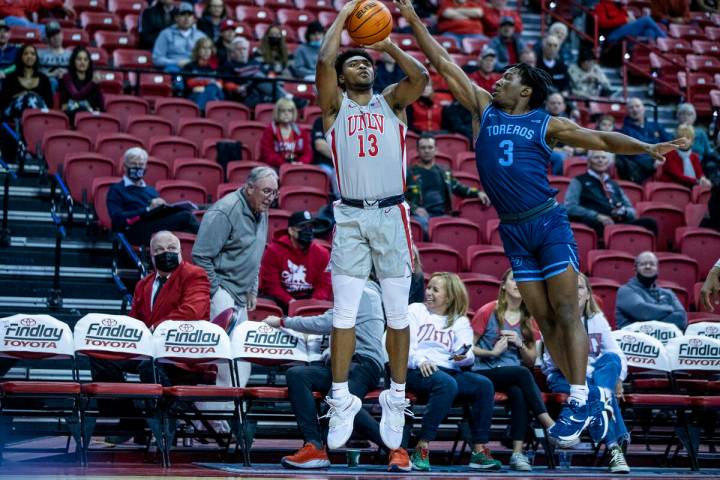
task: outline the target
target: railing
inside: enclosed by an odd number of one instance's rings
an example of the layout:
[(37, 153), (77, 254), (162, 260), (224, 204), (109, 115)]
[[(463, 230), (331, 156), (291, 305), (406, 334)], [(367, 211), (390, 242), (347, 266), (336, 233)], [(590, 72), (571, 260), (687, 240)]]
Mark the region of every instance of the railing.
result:
[[(626, 98), (627, 96), (628, 79), (629, 79), (628, 71), (632, 71), (635, 74), (650, 80), (655, 86), (660, 85), (681, 97), (687, 97), (687, 91), (688, 87), (687, 84), (685, 93), (679, 88), (672, 84), (665, 81), (657, 76), (657, 72), (650, 71), (649, 73), (631, 62), (633, 54), (628, 47), (631, 45), (634, 51), (638, 48), (643, 49), (654, 54), (664, 60), (678, 66), (680, 70), (687, 71), (687, 67), (677, 62), (672, 58), (666, 55), (658, 49), (648, 44), (639, 41), (631, 37), (627, 37), (622, 43), (623, 73), (623, 93)], [(657, 91), (656, 86), (653, 90)]]
[(592, 9), (573, 0), (569, 1), (563, 0), (563, 6), (569, 3), (572, 8), (579, 10), (587, 16), (593, 18), (593, 23), (594, 29), (593, 36), (588, 35), (586, 31), (575, 26), (571, 21), (559, 14), (556, 10), (560, 0), (542, 0), (541, 5), (541, 37), (544, 37), (546, 28), (548, 22), (546, 16), (565, 25), (571, 31), (576, 33), (580, 39), (584, 40), (592, 44), (595, 57), (599, 57), (600, 38), (598, 20), (597, 16)]
[(132, 246), (123, 233), (115, 233), (113, 236), (113, 255), (111, 273), (113, 280), (117, 287), (122, 297), (121, 313), (125, 313), (128, 305), (132, 305), (132, 295), (120, 277), (119, 271), (120, 253), (121, 250), (125, 251), (138, 271), (140, 278), (144, 277), (147, 273), (146, 269), (141, 259), (135, 252)]

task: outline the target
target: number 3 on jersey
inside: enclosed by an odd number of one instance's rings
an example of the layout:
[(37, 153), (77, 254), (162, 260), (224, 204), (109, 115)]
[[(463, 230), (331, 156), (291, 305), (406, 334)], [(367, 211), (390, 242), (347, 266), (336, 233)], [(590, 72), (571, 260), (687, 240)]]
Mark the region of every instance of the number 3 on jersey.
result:
[(512, 165), (514, 160), (513, 157), (513, 148), (514, 146), (512, 141), (508, 140), (504, 140), (499, 143), (499, 147), (503, 149), (502, 154), (503, 152), (504, 156), (498, 159), (499, 164), (506, 167)]
[(366, 156), (365, 143), (367, 137), (368, 150), (367, 148), (367, 156), (373, 157), (377, 156), (378, 152), (377, 142), (377, 138), (375, 134), (370, 134), (366, 137), (362, 135), (358, 135), (359, 146), (359, 150), (358, 157), (362, 158)]

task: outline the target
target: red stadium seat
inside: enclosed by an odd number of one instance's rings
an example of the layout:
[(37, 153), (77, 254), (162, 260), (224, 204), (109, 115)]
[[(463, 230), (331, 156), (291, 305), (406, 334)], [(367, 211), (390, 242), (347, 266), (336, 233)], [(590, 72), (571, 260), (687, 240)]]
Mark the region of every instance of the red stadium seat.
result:
[(48, 167), (47, 173), (52, 176), (59, 171), (61, 171), (66, 155), (74, 153), (90, 152), (92, 148), (92, 141), (88, 136), (82, 133), (71, 131), (54, 130), (45, 133), (42, 138), (41, 148), (43, 157)]
[(461, 171), (478, 176), (477, 169), (477, 165), (475, 156), (475, 152), (461, 152), (455, 156), (455, 160), (453, 168), (454, 171)]
[(89, 36), (87, 32), (81, 29), (70, 28), (66, 28), (62, 30), (63, 42), (63, 46), (68, 47), (81, 46), (85, 46), (89, 45)]
[(250, 119), (250, 110), (246, 105), (230, 101), (211, 101), (206, 104), (205, 115), (207, 119), (216, 121), (222, 125), (224, 129), (224, 134), (228, 137), (230, 132), (228, 128), (231, 122), (236, 121), (246, 121)]
[(161, 197), (169, 203), (174, 203), (178, 202), (189, 201), (197, 205), (201, 205), (206, 203), (207, 193), (204, 187), (200, 184), (196, 182), (185, 180), (165, 180), (157, 183), (155, 187)]
[(692, 72), (703, 72), (711, 74), (720, 73), (720, 60), (712, 56), (696, 55), (686, 55), (686, 62), (688, 70)]
[(118, 48), (112, 52), (113, 65), (116, 67), (125, 68), (152, 68), (152, 52), (147, 50), (130, 49)]
[(644, 200), (644, 191), (642, 186), (630, 181), (622, 180), (616, 180), (616, 182), (623, 190), (630, 201), (634, 205)]
[(220, 183), (217, 187), (215, 194), (216, 201), (221, 199), (226, 195), (235, 191), (243, 185), (240, 183)]
[(139, 79), (139, 91), (141, 96), (150, 97), (154, 96), (159, 97), (170, 97), (172, 94), (172, 81), (170, 75), (167, 75), (159, 73), (141, 73)]
[(232, 161), (227, 164), (226, 173), (227, 171), (227, 182), (233, 182), (244, 183), (252, 169), (262, 166), (268, 166), (266, 163), (244, 160)]
[(469, 38), (463, 38), (462, 42), (462, 46), (465, 53), (471, 55), (478, 55), (488, 43), (488, 40), (476, 38)]
[(703, 219), (708, 212), (708, 204), (689, 204), (685, 206), (684, 211), (685, 224), (689, 227), (699, 227)]
[(212, 120), (197, 118), (186, 118), (180, 119), (177, 125), (178, 131), (178, 136), (185, 138), (194, 142), (198, 148), (198, 152), (202, 148), (203, 142), (208, 139), (218, 139), (223, 137), (223, 129), (222, 125)]
[(420, 242), (424, 239), (424, 234), (421, 223), (411, 216), (410, 225), (410, 231), (414, 242)]
[(154, 113), (169, 120), (173, 125), (177, 133), (180, 120), (184, 118), (195, 118), (200, 117), (200, 112), (197, 104), (187, 99), (179, 98), (162, 98), (156, 100), (155, 104)]
[(312, 316), (324, 314), (327, 310), (333, 307), (333, 302), (313, 299), (299, 299), (291, 302), (288, 307), (288, 316)]
[(445, 245), (440, 245), (427, 243), (417, 245), (423, 267), (423, 271), (430, 274), (443, 271), (458, 273), (462, 270), (463, 266), (461, 255), (455, 250)]
[(140, 15), (143, 9), (146, 9), (147, 5), (144, 1), (140, 0), (108, 0), (108, 11), (120, 15), (133, 14)]
[(658, 276), (660, 280), (672, 281), (678, 284), (688, 292), (692, 292), (693, 286), (699, 279), (699, 267), (698, 262), (691, 257), (683, 254), (664, 252), (656, 252), (658, 258), (659, 266), (658, 265), (659, 272)]
[(482, 243), (482, 233), (480, 227), (473, 221), (461, 218), (443, 217), (434, 217), (429, 219), (429, 235), (431, 243), (448, 245), (458, 252), (466, 252), (468, 247)]
[(66, 3), (70, 7), (78, 14), (85, 12), (102, 12), (107, 10), (106, 2), (103, 0), (71, 0)]
[[(456, 180), (461, 183), (468, 186), (482, 190), (482, 186), (478, 177), (477, 173), (474, 174), (465, 172), (457, 171), (459, 172), (452, 172)], [(462, 199), (455, 197), (453, 201), (457, 201), (458, 206), (461, 200)]]
[(692, 48), (694, 52), (699, 55), (708, 55), (718, 57), (720, 57), (720, 47), (715, 41), (699, 40), (692, 40)]
[(295, 9), (295, 4), (293, 0), (256, 0), (255, 3), (257, 6), (270, 8), (275, 9), (287, 8), (288, 9)]
[(278, 203), (279, 208), (292, 211), (307, 210), (311, 212), (316, 212), (328, 203), (328, 191), (305, 187), (289, 186), (280, 188)]
[(145, 148), (144, 144), (140, 138), (128, 134), (118, 133), (99, 133), (96, 138), (95, 147), (96, 153), (104, 155), (112, 159), (116, 162), (120, 162), (128, 149), (135, 147)]
[(506, 256), (502, 247), (491, 245), (472, 245), (467, 248), (467, 271), (477, 273), (489, 275), (497, 278), (501, 278), (505, 271), (510, 268), (510, 264)]
[(305, 26), (317, 19), (312, 12), (283, 8), (282, 8), (277, 11), (277, 21), (281, 24), (295, 27), (300, 26)]
[(707, 72), (686, 73), (682, 71), (677, 73), (679, 86), (687, 93), (687, 101), (695, 106), (698, 116), (702, 118), (710, 117), (712, 111), (710, 93), (714, 88), (713, 76)]
[(296, 0), (295, 3), (297, 8), (301, 10), (309, 11), (315, 13), (323, 11), (331, 12), (335, 12), (335, 9), (331, 0)]
[(253, 158), (259, 158), (259, 142), (267, 125), (260, 122), (250, 121), (232, 121), (228, 128), (228, 136), (234, 140), (238, 141), (249, 147), (253, 153)]
[(632, 225), (620, 224), (606, 225), (604, 231), (604, 238), (605, 248), (612, 250), (624, 251), (635, 256), (644, 251), (655, 251), (655, 237), (653, 233), (643, 227)]
[[(435, 163), (447, 169), (452, 170), (453, 168), (453, 157), (447, 154), (443, 153), (437, 152), (435, 159)], [(409, 165), (413, 165), (420, 162), (419, 154), (415, 154), (407, 157)]]
[(675, 232), (675, 244), (677, 248), (681, 253), (694, 259), (698, 264), (698, 273), (700, 279), (704, 279), (717, 260), (720, 256), (720, 233), (711, 229), (692, 227), (679, 227)]
[(287, 229), (289, 217), (291, 216), (292, 212), (287, 210), (277, 209), (270, 209), (268, 212), (268, 240), (274, 238), (275, 232), (280, 231)]
[(112, 133), (119, 132), (121, 129), (120, 119), (110, 114), (85, 112), (78, 112), (75, 116), (75, 127), (77, 131), (87, 134), (95, 144), (98, 133)]
[(500, 238), (499, 232), (499, 228), (500, 220), (497, 218), (491, 218), (486, 221), (486, 229), (485, 233), (486, 237), (486, 242), (490, 245), (495, 245), (502, 246), (502, 242)]
[(263, 23), (275, 23), (275, 13), (270, 9), (262, 7), (252, 6), (240, 5), (236, 7), (236, 19), (242, 22), (246, 22), (250, 24)]
[(110, 230), (112, 226), (111, 218), (107, 207), (107, 194), (111, 185), (121, 180), (119, 177), (101, 177), (92, 179), (92, 195), (94, 207), (98, 222), (102, 228)]
[(689, 40), (702, 39), (705, 37), (703, 30), (699, 27), (692, 25), (685, 25), (672, 23), (669, 25), (668, 32), (669, 36), (673, 38)]
[(105, 95), (118, 95), (122, 94), (127, 80), (125, 72), (99, 70), (97, 72), (101, 79), (99, 86), (101, 91)]
[(622, 103), (589, 102), (589, 108), (590, 114), (593, 118), (602, 115), (610, 115), (614, 117), (616, 123), (623, 121), (625, 114), (625, 109)]
[(100, 30), (113, 31), (121, 31), (121, 21), (117, 14), (105, 12), (82, 12), (80, 15), (80, 26), (92, 35), (96, 31)]
[[(174, 161), (173, 168), (173, 178), (177, 180), (184, 180), (193, 181), (203, 186), (206, 192), (212, 195), (214, 194), (219, 184), (223, 182), (224, 173), (222, 167), (215, 162), (197, 158), (179, 158)], [(207, 202), (211, 203), (218, 198), (208, 198)]]
[(470, 274), (461, 276), (468, 293), (470, 309), (477, 310), (489, 302), (497, 300), (500, 286), (500, 279), (491, 276), (479, 274)]
[(588, 252), (597, 248), (597, 234), (595, 230), (586, 225), (579, 223), (570, 223), (578, 248), (578, 260), (580, 263), (580, 268), (585, 268), (587, 265), (587, 256)]
[(119, 48), (128, 49), (137, 49), (138, 43), (136, 36), (129, 33), (100, 30), (100, 31), (95, 32), (94, 36), (95, 44), (110, 53)]
[(53, 110), (27, 109), (23, 111), (21, 120), (23, 135), (28, 151), (33, 155), (37, 154), (41, 145), (42, 139), (45, 133), (57, 130), (69, 130), (69, 121), (67, 117), (64, 113)]
[(664, 203), (656, 202), (641, 202), (636, 205), (636, 209), (638, 217), (647, 216), (655, 219), (658, 225), (657, 249), (662, 250), (670, 250), (674, 241), (674, 232), (679, 227), (684, 226), (684, 211), (680, 208), (676, 206)]
[(135, 136), (139, 138), (147, 145), (152, 137), (171, 136), (173, 128), (169, 120), (155, 115), (130, 115), (127, 120), (127, 133)]
[(566, 160), (563, 164), (563, 176), (567, 177), (571, 179), (575, 177), (583, 174), (587, 172), (588, 168), (588, 160), (584, 157), (571, 157)]
[(63, 176), (75, 202), (88, 206), (92, 200), (92, 187), (93, 179), (101, 177), (110, 177), (114, 175), (116, 166), (112, 159), (102, 155), (91, 153), (81, 153), (77, 154), (68, 154), (65, 159)]
[(436, 145), (438, 151), (446, 154), (452, 157), (456, 157), (458, 153), (470, 151), (470, 145), (468, 140), (465, 136), (458, 134), (437, 134), (435, 137)]
[(391, 33), (390, 36), (391, 40), (404, 50), (420, 51), (417, 41), (413, 35), (408, 33)]
[(256, 321), (261, 321), (270, 316), (277, 316), (282, 317), (284, 314), (283, 310), (273, 301), (266, 298), (258, 298), (256, 308), (254, 311), (248, 312), (249, 320)]
[(151, 137), (149, 145), (149, 154), (164, 160), (172, 164), (176, 158), (193, 158), (197, 157), (198, 151), (197, 146), (191, 141), (181, 137), (175, 136), (162, 136), (158, 137)]
[(684, 54), (682, 55), (693, 53), (693, 47), (690, 41), (686, 39), (680, 38), (657, 38), (657, 46), (662, 52), (667, 53)]
[(192, 249), (194, 245), (196, 239), (196, 235), (191, 233), (183, 232), (172, 232), (180, 241), (182, 260), (186, 262), (193, 263), (192, 258)]
[(286, 82), (284, 85), (284, 89), (288, 94), (292, 94), (294, 98), (297, 97), (310, 100), (314, 103), (316, 95), (314, 84), (310, 83), (306, 83)]
[(92, 47), (88, 46), (87, 49), (89, 53), (95, 68), (108, 66), (110, 63), (110, 57), (109, 53), (102, 48), (96, 47)]
[(280, 168), (280, 175), (279, 180), (281, 186), (304, 186), (317, 189), (323, 191), (328, 191), (329, 187), (329, 180), (326, 172), (316, 165), (296, 164), (283, 164)]
[(564, 203), (565, 194), (569, 186), (572, 179), (567, 177), (561, 176), (557, 176), (549, 175), (548, 178), (550, 186), (558, 190), (558, 192), (556, 196), (556, 200), (560, 203)]
[(267, 125), (269, 123), (273, 120), (273, 111), (275, 107), (275, 103), (259, 103), (254, 107), (253, 116), (254, 121), (263, 123)]
[(593, 250), (588, 253), (588, 268), (589, 276), (606, 278), (615, 280), (623, 284), (627, 282), (630, 278), (634, 276), (635, 257), (629, 253), (613, 250)]
[(464, 219), (467, 219), (473, 222), (479, 227), (483, 229), (489, 219), (496, 219), (498, 218), (496, 210), (493, 207), (483, 206), (479, 199), (465, 199), (460, 202), (459, 208), (459, 216)]
[(105, 99), (105, 109), (106, 113), (111, 114), (120, 119), (122, 128), (126, 129), (128, 125), (128, 119), (130, 115), (146, 115), (149, 110), (149, 103), (145, 100), (135, 96), (127, 95), (117, 95)]
[(602, 304), (601, 308), (607, 319), (612, 329), (616, 329), (615, 310), (617, 292), (621, 285), (621, 282), (611, 279), (595, 277), (591, 277), (588, 279), (593, 290), (593, 295), (601, 299)]
[(303, 108), (302, 115), (302, 120), (304, 123), (313, 124), (316, 119), (322, 116), (322, 111), (319, 106), (315, 105), (309, 105)]
[(720, 26), (717, 27), (707, 26), (704, 31), (708, 41), (716, 41), (720, 40)]
[(685, 70), (685, 59), (683, 54), (666, 54), (662, 57), (654, 52), (650, 52), (649, 57), (651, 70), (651, 74), (657, 78), (660, 82), (655, 84), (658, 94), (669, 96), (678, 96), (680, 86), (678, 76), (678, 72)]
[[(144, 178), (147, 184), (153, 185), (162, 180), (170, 179), (171, 175), (171, 166), (166, 162), (154, 157), (149, 157)], [(122, 173), (121, 168), (119, 173)]]

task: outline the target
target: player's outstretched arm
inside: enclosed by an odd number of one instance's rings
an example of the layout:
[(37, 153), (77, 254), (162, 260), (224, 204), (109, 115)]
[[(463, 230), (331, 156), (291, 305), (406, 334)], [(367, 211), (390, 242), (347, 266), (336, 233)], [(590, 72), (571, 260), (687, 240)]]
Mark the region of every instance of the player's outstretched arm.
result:
[(324, 114), (335, 114), (339, 109), (341, 101), (341, 94), (338, 87), (337, 75), (335, 69), (335, 62), (340, 48), (342, 31), (348, 17), (355, 7), (359, 0), (352, 0), (343, 6), (338, 15), (329, 28), (324, 38), (319, 51), (316, 69), (316, 87), (318, 94), (318, 103)]
[(382, 92), (384, 97), (396, 112), (400, 111), (417, 100), (421, 95), (429, 80), (429, 74), (426, 68), (416, 59), (401, 49), (387, 37), (383, 40), (372, 45), (368, 46), (368, 48), (388, 53), (397, 63), (398, 67), (407, 75), (399, 82), (389, 86)]
[(447, 52), (432, 36), (414, 10), (411, 0), (394, 0), (395, 5), (399, 8), (400, 12), (410, 25), (421, 49), (435, 68), (445, 79), (452, 94), (461, 104), (475, 115), (479, 116), (487, 105), (491, 102), (491, 97), (488, 92), (474, 84), (460, 67), (455, 64)]
[(547, 139), (549, 144), (562, 143), (573, 147), (594, 150), (600, 150), (617, 154), (631, 155), (648, 154), (661, 164), (665, 161), (664, 155), (673, 150), (686, 147), (689, 143), (686, 138), (679, 138), (671, 141), (654, 144), (649, 144), (618, 132), (605, 132), (584, 128), (569, 119), (558, 117), (552, 117), (549, 123), (547, 131)]

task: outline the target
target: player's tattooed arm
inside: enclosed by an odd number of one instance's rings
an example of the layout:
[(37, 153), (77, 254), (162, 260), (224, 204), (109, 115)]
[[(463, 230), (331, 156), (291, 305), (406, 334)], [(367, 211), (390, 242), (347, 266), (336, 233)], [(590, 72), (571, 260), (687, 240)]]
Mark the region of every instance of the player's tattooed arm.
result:
[(664, 155), (677, 148), (686, 148), (690, 142), (685, 138), (679, 138), (671, 141), (654, 144), (649, 144), (617, 132), (604, 132), (585, 128), (578, 125), (570, 119), (557, 117), (552, 117), (548, 123), (546, 142), (550, 145), (561, 143), (577, 148), (582, 148), (590, 150), (599, 150), (619, 154), (631, 155), (648, 154), (660, 163), (664, 162)]

